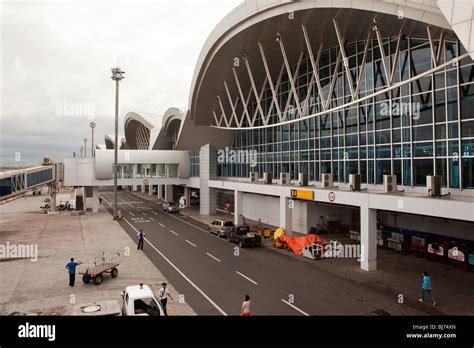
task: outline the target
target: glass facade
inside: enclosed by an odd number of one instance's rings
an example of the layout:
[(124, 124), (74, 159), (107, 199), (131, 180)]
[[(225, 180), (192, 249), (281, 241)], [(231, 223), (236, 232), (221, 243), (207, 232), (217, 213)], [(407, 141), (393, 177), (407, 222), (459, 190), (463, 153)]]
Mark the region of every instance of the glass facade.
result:
[(200, 157), (199, 151), (193, 150), (191, 151), (189, 151), (190, 169), (190, 176), (193, 177), (199, 177), (200, 173), (199, 159)]
[[(310, 181), (319, 181), (323, 173), (332, 173), (335, 182), (348, 182), (349, 174), (360, 173), (363, 184), (383, 184), (383, 174), (396, 174), (399, 186), (426, 186), (426, 175), (441, 175), (443, 187), (458, 188), (474, 188), (473, 168), (474, 164), (474, 67), (471, 58), (465, 58), (442, 69), (387, 92), (382, 93), (346, 108), (292, 123), (265, 128), (236, 131), (233, 144), (234, 150), (257, 150), (257, 167), (251, 168), (247, 163), (218, 163), (217, 176), (234, 177), (249, 177), (249, 171), (272, 172), (275, 179), (282, 172), (289, 172), (292, 179), (298, 179), (298, 173), (307, 173)], [(349, 103), (352, 99), (349, 83), (346, 77), (342, 62), (338, 61), (339, 47), (333, 47), (322, 51), (319, 63), (319, 74), (323, 96), (319, 95), (313, 77), (311, 61), (304, 56), (299, 66), (295, 64), (292, 69), (298, 100), (304, 117), (323, 111), (323, 103), (331, 92), (329, 109)], [(393, 68), (393, 84), (415, 77), (433, 68), (429, 40), (425, 38), (413, 38), (406, 36), (401, 40), (400, 55), (395, 59), (397, 37), (383, 39), (387, 70), (390, 74)], [(359, 99), (387, 88), (388, 78), (384, 68), (377, 40), (373, 39), (370, 44), (364, 69), (359, 70), (364, 54), (364, 41), (358, 41), (346, 45), (347, 60), (355, 90), (359, 72), (364, 72), (360, 78)], [(288, 76), (284, 71), (279, 84), (274, 81), (280, 109), (288, 121), (299, 117)], [(461, 44), (455, 41), (444, 41), (438, 64), (443, 64), (466, 52)], [(262, 112), (269, 116), (268, 124), (275, 124), (279, 122), (271, 91), (268, 85), (261, 99)], [(254, 126), (263, 126), (255, 100), (249, 106), (250, 115), (257, 115)], [(330, 82), (336, 69), (338, 78), (332, 87)], [(435, 51), (439, 45), (439, 41), (434, 41)], [(248, 126), (248, 122), (245, 118), (243, 127)]]

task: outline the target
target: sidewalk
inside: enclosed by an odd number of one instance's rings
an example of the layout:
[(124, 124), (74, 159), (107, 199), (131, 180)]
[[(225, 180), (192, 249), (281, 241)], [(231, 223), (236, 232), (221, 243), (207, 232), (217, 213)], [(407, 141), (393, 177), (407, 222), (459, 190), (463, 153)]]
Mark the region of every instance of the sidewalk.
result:
[[(38, 207), (45, 196), (30, 196), (25, 199), (18, 199), (2, 206), (0, 214), (0, 245), (11, 244), (37, 245), (39, 257), (36, 262), (29, 259), (12, 258), (0, 259), (0, 273), (5, 281), (0, 282), (0, 316), (16, 311), (32, 314), (62, 314), (66, 306), (71, 306), (70, 300), (74, 299), (76, 304), (89, 304), (95, 301), (117, 300), (121, 306), (121, 292), (126, 286), (138, 284), (142, 282), (151, 286), (156, 295), (159, 291), (162, 282), (168, 282), (165, 278), (149, 259), (140, 251), (136, 250), (136, 244), (102, 206), (98, 214), (87, 213), (81, 216), (73, 215), (69, 212), (62, 212), (58, 214), (41, 214)], [(118, 268), (119, 272), (117, 279), (111, 278), (109, 274), (105, 274), (101, 285), (83, 284), (80, 274), (76, 275), (76, 284), (72, 289), (68, 284), (68, 275), (65, 266), (71, 257), (84, 261), (100, 255), (101, 251), (120, 251), (123, 255), (125, 250), (129, 250), (129, 256), (124, 256)], [(189, 305), (178, 301), (178, 293), (170, 283), (168, 286), (175, 299), (168, 304), (168, 314), (173, 315), (196, 315)]]
[[(264, 240), (263, 246), (286, 257), (306, 263), (312, 267), (365, 287), (375, 290), (392, 297), (396, 302), (402, 297), (405, 304), (429, 314), (440, 315), (474, 315), (474, 298), (473, 294), (474, 274), (452, 265), (435, 262), (409, 254), (403, 255), (392, 250), (384, 248), (378, 248), (378, 271), (372, 272), (362, 271), (356, 259), (340, 258), (334, 259), (312, 260), (285, 250), (273, 248), (273, 241)], [(428, 271), (432, 280), (433, 294), (440, 305), (434, 309), (429, 303), (418, 302), (421, 290), (421, 274), (424, 270)], [(199, 215), (199, 208), (192, 207), (181, 210), (182, 214), (199, 222), (206, 225), (217, 219), (233, 220), (233, 215), (222, 212), (207, 216)], [(328, 239), (334, 239), (344, 243), (351, 242), (346, 236), (330, 235)], [(157, 200), (156, 196), (151, 198), (146, 194), (133, 192), (146, 199)]]

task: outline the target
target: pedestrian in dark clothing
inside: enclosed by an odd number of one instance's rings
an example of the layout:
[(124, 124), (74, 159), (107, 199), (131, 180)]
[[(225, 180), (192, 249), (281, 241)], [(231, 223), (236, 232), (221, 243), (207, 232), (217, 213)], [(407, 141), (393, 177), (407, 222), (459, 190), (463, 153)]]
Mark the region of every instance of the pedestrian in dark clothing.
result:
[(142, 229), (141, 229), (139, 233), (137, 234), (138, 240), (137, 250), (141, 249), (141, 250), (143, 249), (144, 239), (145, 234)]
[(428, 295), (431, 299), (433, 302), (433, 306), (437, 306), (437, 303), (435, 299), (432, 294), (431, 280), (429, 276), (427, 270), (422, 273), (423, 278), (422, 279), (421, 299), (420, 297), (419, 301), (422, 302), (425, 300), (425, 296)]
[(162, 305), (164, 312), (164, 313), (167, 317), (167, 300), (169, 296), (173, 301), (173, 298), (167, 288), (167, 283), (162, 283), (162, 287), (159, 291), (159, 299)]
[(98, 198), (99, 200), (99, 204), (102, 205), (102, 197), (100, 194)]
[(71, 257), (70, 262), (69, 261), (66, 265), (66, 269), (68, 269), (69, 277), (69, 285), (72, 287), (74, 287), (75, 281), (76, 267), (82, 263), (81, 261), (75, 262), (73, 257), (72, 259)]

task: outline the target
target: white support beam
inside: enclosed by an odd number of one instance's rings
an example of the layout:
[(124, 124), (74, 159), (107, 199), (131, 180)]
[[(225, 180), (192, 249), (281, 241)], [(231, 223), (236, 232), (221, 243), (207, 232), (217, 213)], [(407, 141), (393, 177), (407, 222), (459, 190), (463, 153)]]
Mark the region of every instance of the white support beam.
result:
[[(285, 64), (291, 88), (295, 101), (296, 106), (299, 114), (299, 119), (303, 116), (299, 99), (295, 86), (295, 82), (293, 79), (293, 75), (289, 64), (284, 46), (283, 39), (280, 34), (281, 33), (277, 33), (277, 37), (276, 39), (280, 46), (280, 47)], [(297, 72), (296, 71), (295, 76), (297, 76)]]
[(221, 99), (219, 95), (217, 95), (217, 99), (222, 113), (222, 117), (223, 117), (227, 127), (229, 128), (230, 126), (230, 122), (228, 122), (227, 117), (225, 114), (225, 111), (223, 107)]
[(376, 21), (374, 18), (372, 28), (373, 30), (376, 34), (377, 39), (382, 60), (382, 62), (387, 81), (388, 86), (390, 86), (389, 75), (388, 68), (387, 68), (385, 52), (383, 47), (383, 43), (379, 29)]
[(332, 101), (332, 96), (336, 81), (337, 81), (337, 75), (339, 71), (339, 69), (341, 58), (341, 51), (339, 50), (335, 66), (335, 70), (334, 70), (328, 95), (326, 100), (325, 102), (326, 106), (325, 110), (329, 109), (331, 101)]
[(228, 99), (231, 108), (232, 114), (231, 119), (234, 118), (236, 123), (238, 127), (242, 127), (241, 126), (243, 120), (242, 119), (240, 123), (237, 117), (235, 108), (238, 102), (238, 96), (235, 103), (233, 102), (229, 91), (228, 86), (226, 81), (224, 81), (224, 85), (225, 89)]
[[(232, 70), (234, 78), (239, 94), (240, 97), (242, 101), (243, 107), (243, 112), (242, 116), (241, 125), (243, 122), (243, 118), (244, 114), (246, 115), (249, 125), (253, 125), (251, 121), (250, 115), (247, 107), (249, 98), (245, 99), (242, 90), (235, 67), (232, 67)], [(250, 97), (250, 92), (249, 95)]]
[(372, 36), (372, 32), (373, 31), (369, 30), (367, 36), (364, 47), (364, 52), (363, 56), (362, 61), (359, 68), (358, 77), (356, 84), (356, 88), (354, 93), (356, 98), (358, 98), (359, 94), (361, 80), (364, 73), (366, 64), (365, 64), (367, 56), (369, 46), (371, 41)]
[(397, 44), (395, 54), (395, 56), (392, 67), (389, 80), (390, 86), (393, 82), (393, 79), (394, 73), (396, 69), (396, 66), (398, 62), (400, 51), (401, 42), (402, 36), (402, 27), (399, 32), (397, 40)]
[[(284, 63), (282, 63), (278, 77), (275, 87), (276, 94), (277, 93), (278, 93), (282, 78), (284, 69)], [(266, 117), (267, 123), (267, 125), (271, 114), (273, 110), (274, 105), (277, 104), (278, 106), (278, 98), (276, 101), (273, 97)], [(282, 121), (283, 123), (284, 119), (283, 113), (281, 113), (281, 109), (280, 108), (281, 119), (279, 119), (281, 123)]]
[[(261, 90), (259, 95), (259, 99), (261, 100), (263, 96), (266, 89), (267, 81), (268, 83), (268, 79), (269, 78), (265, 77)], [(253, 116), (252, 121), (253, 122), (252, 125), (255, 121), (258, 113), (259, 113), (259, 109), (257, 107), (256, 109)]]
[[(294, 84), (298, 75), (302, 60), (303, 56), (304, 56), (304, 52), (301, 52), (295, 69), (295, 73), (292, 79), (289, 80), (293, 82), (293, 84)], [(290, 106), (293, 94), (290, 94), (289, 92), (287, 102), (285, 108), (283, 112), (283, 116), (286, 120), (286, 115)], [(297, 98), (296, 103), (298, 100)]]
[[(326, 110), (325, 107), (324, 103), (322, 102), (324, 98), (320, 81), (319, 72), (319, 64), (318, 64), (314, 61), (314, 57), (312, 49), (307, 32), (306, 27), (302, 24), (302, 28), (310, 60), (312, 67), (314, 78), (316, 82), (318, 91), (318, 95), (320, 96), (321, 103), (323, 110)], [(318, 60), (319, 62), (320, 53), (321, 55), (323, 45), (321, 44), (318, 51)]]
[(346, 74), (347, 82), (349, 86), (352, 98), (353, 101), (355, 98), (354, 90), (353, 85), (353, 81), (350, 70), (349, 63), (348, 59), (345, 52), (344, 43), (342, 38), (340, 32), (337, 20), (333, 17), (333, 22), (340, 49), (340, 51), (342, 55), (344, 70)]
[(257, 110), (258, 110), (261, 116), (262, 122), (265, 123), (265, 116), (263, 110), (261, 106), (261, 101), (260, 97), (257, 92), (256, 88), (255, 83), (251, 69), (246, 55), (243, 55), (243, 59), (246, 66), (249, 77), (254, 94), (257, 106)]
[[(258, 44), (262, 59), (269, 85), (271, 90), (272, 94), (273, 101), (276, 108), (278, 117), (281, 123), (282, 120), (283, 122), (282, 114), (279, 105), (276, 92), (274, 86), (273, 87), (272, 77), (268, 66), (263, 47), (260, 41), (259, 40)], [(266, 124), (268, 124), (268, 118), (265, 123)]]
[(430, 26), (427, 26), (427, 31), (430, 47), (431, 59), (433, 64), (433, 68), (437, 66), (437, 61), (435, 52), (433, 39), (431, 33)]

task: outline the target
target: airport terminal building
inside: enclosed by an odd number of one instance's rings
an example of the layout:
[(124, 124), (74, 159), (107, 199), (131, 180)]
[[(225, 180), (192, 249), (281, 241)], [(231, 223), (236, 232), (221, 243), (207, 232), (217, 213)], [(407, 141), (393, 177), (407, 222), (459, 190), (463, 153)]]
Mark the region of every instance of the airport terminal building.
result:
[[(285, 228), (288, 233), (308, 234), (312, 229), (336, 223), (347, 228), (359, 240), (364, 251), (360, 267), (368, 271), (377, 269), (377, 248), (380, 243), (380, 226), (392, 234), (391, 248), (409, 248), (404, 241), (439, 244), (446, 254), (454, 245), (465, 256), (474, 249), (474, 46), (473, 5), (471, 1), (425, 0), (248, 0), (232, 11), (213, 30), (204, 45), (195, 68), (187, 109), (169, 107), (158, 126), (149, 118), (131, 111), (124, 119), (124, 138), (119, 148), (118, 184), (158, 195), (169, 200), (177, 200), (182, 194), (189, 204), (192, 196), (199, 197), (201, 214), (209, 215), (230, 206), (236, 224), (251, 220)], [(95, 197), (99, 186), (113, 185), (113, 137), (106, 137), (105, 144), (95, 149), (95, 158), (65, 158), (64, 185), (91, 188)]]

